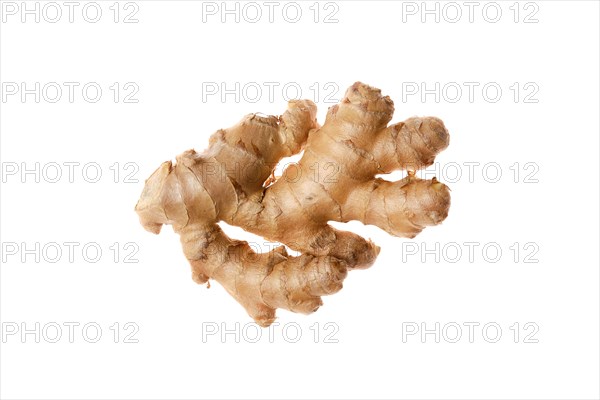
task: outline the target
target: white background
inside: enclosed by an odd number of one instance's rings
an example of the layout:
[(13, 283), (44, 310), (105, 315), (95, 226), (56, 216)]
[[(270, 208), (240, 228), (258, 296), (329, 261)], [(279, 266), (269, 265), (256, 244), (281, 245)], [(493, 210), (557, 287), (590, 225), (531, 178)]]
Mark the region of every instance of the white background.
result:
[[(99, 3), (103, 14), (96, 24), (83, 19), (81, 2), (70, 24), (67, 7), (58, 2), (63, 18), (54, 24), (30, 14), (21, 23), (21, 11), (4, 13), (0, 39), (3, 98), (1, 105), (2, 221), (1, 315), (2, 325), (0, 392), (1, 398), (218, 398), (222, 397), (469, 398), (599, 398), (598, 147), (599, 3), (595, 2), (478, 3), (470, 20), (465, 3), (438, 3), (439, 23), (434, 14), (422, 16), (422, 3), (344, 1), (320, 5), (316, 24), (314, 2), (300, 3), (300, 22), (286, 22), (281, 1), (269, 23), (267, 6), (259, 2), (263, 19), (251, 24), (255, 10), (238, 5), (240, 22), (232, 15), (203, 15), (203, 2), (138, 1), (131, 5), (120, 4), (117, 24), (112, 1)], [(190, 148), (203, 150), (212, 131), (233, 125), (247, 112), (281, 113), (287, 108), (282, 86), (301, 87), (303, 97), (317, 101), (322, 123), (331, 91), (337, 99), (357, 79), (380, 88), (396, 102), (395, 123), (416, 114), (442, 117), (451, 133), (451, 146), (438, 157), (438, 177), (452, 188), (452, 208), (444, 224), (427, 229), (414, 240), (390, 237), (376, 228), (353, 224), (346, 227), (373, 239), (383, 250), (372, 269), (350, 273), (341, 292), (325, 299), (325, 305), (310, 317), (278, 310), (279, 325), (252, 344), (256, 331), (242, 308), (216, 283), (208, 290), (193, 283), (177, 237), (168, 226), (157, 237), (143, 230), (133, 210), (146, 178), (163, 162)], [(49, 103), (55, 92), (42, 93), (38, 104), (33, 95), (6, 95), (7, 82), (34, 84), (77, 82), (72, 104), (65, 85), (60, 101)], [(257, 98), (256, 92), (209, 96), (205, 90), (211, 82), (231, 88), (258, 85), (265, 91)], [(72, 184), (64, 167), (60, 181), (51, 184), (54, 163), (78, 162)], [(82, 98), (81, 87), (95, 81), (104, 91), (95, 104)], [(87, 262), (80, 251), (86, 243), (96, 243), (103, 251), (98, 263)], [(98, 343), (88, 343), (81, 330), (85, 323), (97, 323), (103, 331)], [(85, 181), (81, 167), (95, 161), (103, 173), (97, 184)], [(440, 323), (439, 344), (434, 334), (406, 336), (409, 327), (433, 329)], [(7, 334), (13, 327), (34, 329), (40, 323), (40, 343), (34, 335)], [(127, 82), (137, 85), (136, 103), (123, 103)], [(406, 94), (423, 83), (441, 95)], [(21, 166), (33, 167), (40, 162), (40, 183), (33, 174), (21, 176)], [(237, 330), (240, 335), (206, 335), (212, 328)], [(38, 241), (40, 260), (21, 252), (23, 244), (33, 249)], [(262, 243), (262, 239), (229, 228), (233, 236)], [(49, 242), (62, 245), (63, 256), (53, 264), (54, 251)], [(78, 242), (72, 263), (63, 242)], [(124, 336), (137, 326), (136, 343), (125, 343)], [(54, 324), (62, 325), (62, 338), (53, 344)], [(494, 328), (481, 332), (487, 323), (503, 329), (496, 343)], [(69, 343), (67, 322), (79, 322)], [(121, 89), (116, 104), (110, 86), (117, 82)], [(465, 242), (478, 243), (471, 261)], [(123, 262), (136, 245), (135, 263)], [(462, 328), (462, 337), (453, 343), (456, 323)], [(270, 99), (265, 81), (278, 85)], [(477, 322), (471, 344), (467, 324)], [(134, 183), (125, 183), (125, 173), (134, 171)], [(137, 23), (122, 22), (134, 10)], [(465, 82), (476, 84), (471, 100)], [(471, 178), (466, 163), (478, 163)], [(120, 174), (115, 181), (113, 163), (118, 162)], [(458, 86), (463, 90), (460, 100), (452, 90)], [(115, 344), (115, 322), (121, 332)], [(503, 12), (494, 24), (496, 7)], [(493, 87), (503, 90), (497, 101)], [(123, 168), (133, 162), (140, 170)], [(50, 20), (56, 11), (46, 8)], [(503, 252), (495, 262), (497, 246)], [(457, 247), (463, 255), (455, 262)]]

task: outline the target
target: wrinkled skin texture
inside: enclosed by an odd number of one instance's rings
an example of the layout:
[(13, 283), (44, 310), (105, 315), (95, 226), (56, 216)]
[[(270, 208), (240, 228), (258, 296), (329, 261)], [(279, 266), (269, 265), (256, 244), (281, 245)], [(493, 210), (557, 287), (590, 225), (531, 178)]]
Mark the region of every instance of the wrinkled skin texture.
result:
[[(414, 175), (414, 171), (431, 165), (436, 155), (449, 145), (449, 135), (441, 120), (434, 117), (416, 117), (388, 126), (394, 112), (393, 101), (378, 90), (358, 82), (349, 88), (340, 104), (330, 108), (322, 128), (316, 121), (316, 105), (309, 100), (291, 101), (287, 111), (281, 117), (249, 115), (232, 128), (218, 131), (211, 136), (209, 148), (202, 153), (189, 150), (178, 156), (175, 164), (166, 161), (149, 177), (136, 209), (143, 227), (158, 234), (163, 224), (171, 224), (180, 237), (184, 252), (192, 267), (192, 277), (198, 283), (206, 283), (210, 278), (220, 283), (245, 309), (259, 325), (268, 326), (274, 321), (277, 307), (304, 314), (316, 311), (322, 304), (321, 296), (339, 292), (348, 270), (368, 268), (373, 264), (380, 250), (376, 245), (353, 233), (338, 230), (328, 225), (328, 221), (346, 222), (356, 220), (376, 226), (395, 236), (412, 238), (427, 226), (439, 224), (446, 218), (450, 204), (449, 188), (435, 180), (421, 180)], [(266, 253), (257, 254), (246, 242), (229, 239), (218, 226), (219, 220), (240, 227), (273, 242), (280, 242), (302, 254), (296, 257), (289, 256), (283, 246)], [(272, 174), (277, 161), (305, 150), (300, 161), (287, 167), (282, 176), (274, 181)], [(405, 179), (393, 183), (374, 176), (400, 169), (410, 171)]]

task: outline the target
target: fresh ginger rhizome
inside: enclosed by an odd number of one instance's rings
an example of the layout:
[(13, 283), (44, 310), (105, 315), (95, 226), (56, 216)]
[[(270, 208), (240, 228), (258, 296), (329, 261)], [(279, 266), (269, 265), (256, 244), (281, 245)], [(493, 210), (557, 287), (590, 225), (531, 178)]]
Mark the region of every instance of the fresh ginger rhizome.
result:
[[(342, 101), (329, 109), (323, 127), (316, 122), (316, 105), (308, 100), (290, 100), (287, 112), (280, 116), (247, 115), (235, 126), (215, 132), (209, 140), (209, 146), (202, 154), (190, 149), (178, 156), (175, 163), (166, 161), (147, 180), (136, 210), (145, 229), (158, 234), (163, 224), (171, 224), (180, 237), (184, 253), (191, 265), (193, 279), (198, 283), (205, 283), (212, 279), (220, 283), (245, 309), (259, 325), (268, 326), (274, 321), (277, 307), (304, 314), (316, 311), (322, 304), (321, 296), (339, 292), (348, 270), (369, 268), (379, 254), (379, 247), (358, 235), (330, 227), (329, 221), (347, 222), (353, 220), (377, 226), (394, 236), (413, 238), (427, 226), (439, 224), (446, 218), (450, 204), (449, 188), (435, 179), (423, 180), (415, 176), (414, 171), (431, 165), (436, 155), (449, 145), (449, 135), (442, 121), (434, 117), (415, 117), (388, 126), (394, 111), (393, 101), (373, 87), (357, 82), (348, 89)], [(228, 238), (217, 224), (220, 220), (271, 240), (282, 243), (301, 254), (293, 257), (281, 246), (267, 253), (255, 253), (247, 242)], [(298, 163), (289, 165), (278, 179), (273, 176), (273, 168), (281, 159), (305, 151)], [(392, 183), (376, 177), (399, 169), (408, 170), (408, 177)], [(314, 174), (314, 165), (334, 167), (326, 173)]]

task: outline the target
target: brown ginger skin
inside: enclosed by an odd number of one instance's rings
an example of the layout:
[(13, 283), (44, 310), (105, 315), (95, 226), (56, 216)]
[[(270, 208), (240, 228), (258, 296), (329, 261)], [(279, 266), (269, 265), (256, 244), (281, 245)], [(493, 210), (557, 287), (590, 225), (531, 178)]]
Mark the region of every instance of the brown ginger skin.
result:
[[(249, 115), (232, 128), (217, 131), (210, 139), (210, 147), (201, 154), (191, 149), (177, 157), (176, 163), (166, 162), (148, 179), (136, 209), (143, 227), (157, 234), (163, 224), (171, 224), (180, 237), (185, 255), (191, 263), (193, 279), (200, 284), (215, 279), (234, 297), (261, 326), (269, 326), (274, 320), (277, 307), (303, 313), (313, 312), (322, 304), (321, 296), (339, 291), (348, 270), (371, 267), (379, 251), (376, 245), (353, 233), (338, 230), (328, 225), (328, 221), (346, 222), (354, 220), (377, 226), (395, 236), (412, 238), (426, 226), (439, 224), (447, 217), (450, 201), (449, 188), (435, 180), (420, 180), (413, 172), (432, 164), (436, 155), (448, 146), (449, 136), (441, 120), (433, 117), (413, 118), (388, 126), (394, 112), (393, 101), (378, 90), (358, 82), (349, 88), (341, 103), (329, 109), (325, 123), (320, 128), (316, 121), (316, 106), (308, 100), (290, 101), (288, 110), (281, 117)], [(248, 243), (227, 238), (218, 225), (219, 220), (240, 227), (273, 242), (281, 242), (302, 255), (290, 257), (282, 246), (266, 253), (257, 254)], [(275, 166), (282, 158), (298, 153), (305, 149), (300, 161), (287, 167), (282, 176), (268, 187)], [(392, 182), (375, 177), (398, 169), (409, 170), (409, 175), (400, 181)]]

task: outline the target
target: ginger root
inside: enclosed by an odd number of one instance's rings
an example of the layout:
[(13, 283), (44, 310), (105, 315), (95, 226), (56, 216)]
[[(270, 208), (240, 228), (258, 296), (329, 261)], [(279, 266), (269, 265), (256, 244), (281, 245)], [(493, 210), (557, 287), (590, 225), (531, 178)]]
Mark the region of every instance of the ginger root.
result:
[[(370, 268), (379, 253), (379, 247), (356, 234), (338, 230), (328, 225), (328, 221), (346, 222), (356, 220), (376, 226), (395, 236), (412, 238), (427, 226), (439, 224), (447, 217), (450, 203), (449, 188), (435, 179), (422, 181), (413, 172), (432, 164), (436, 155), (449, 145), (449, 135), (441, 120), (434, 117), (416, 117), (388, 126), (394, 111), (393, 101), (373, 87), (357, 82), (348, 89), (341, 103), (329, 109), (324, 125), (320, 127), (316, 120), (316, 105), (308, 100), (292, 100), (283, 116), (246, 115), (236, 126), (212, 134), (209, 148), (202, 153), (189, 150), (178, 156), (175, 164), (166, 161), (151, 175), (135, 208), (145, 229), (158, 234), (163, 224), (171, 224), (180, 237), (184, 253), (191, 265), (193, 280), (205, 284), (210, 278), (220, 283), (246, 310), (257, 323), (266, 327), (274, 321), (277, 307), (305, 314), (316, 311), (322, 304), (321, 296), (335, 293), (341, 289), (348, 270)], [(290, 257), (283, 246), (266, 253), (255, 253), (247, 242), (229, 239), (217, 224), (220, 220), (300, 252), (300, 256)], [(273, 172), (279, 160), (305, 150), (300, 161), (287, 167), (280, 178), (274, 179)], [(398, 169), (408, 170), (408, 177), (393, 183), (374, 176)]]

